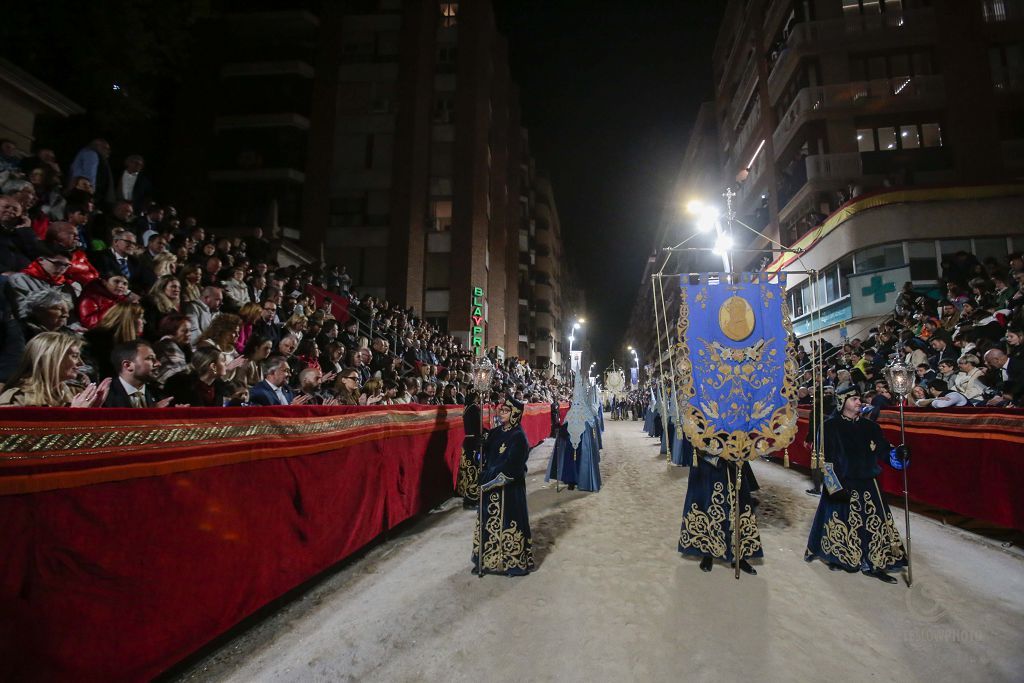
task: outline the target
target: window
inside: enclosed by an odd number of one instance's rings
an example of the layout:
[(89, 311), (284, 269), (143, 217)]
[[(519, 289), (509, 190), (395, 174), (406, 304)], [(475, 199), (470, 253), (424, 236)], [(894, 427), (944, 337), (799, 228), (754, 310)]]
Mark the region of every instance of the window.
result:
[(918, 131), (918, 126), (914, 125), (905, 125), (900, 127), (900, 144), (903, 149), (915, 149), (920, 147), (921, 145), (920, 135)]
[(1001, 22), (1007, 20), (1007, 10), (1004, 0), (982, 0), (982, 6), (983, 18), (985, 22)]
[(860, 152), (876, 151), (874, 129), (857, 129), (857, 137), (858, 147)]
[(989, 58), (993, 84), (994, 89), (998, 92), (1018, 91), (1024, 88), (1024, 43), (1016, 43), (990, 47), (989, 52)]
[(936, 258), (935, 245), (934, 241), (908, 242), (908, 250), (911, 280), (916, 281), (931, 281), (938, 280), (938, 266)]
[(442, 1), (440, 3), (441, 25), (444, 28), (451, 28), (457, 26), (457, 19), (459, 4), (458, 2)]
[(897, 149), (897, 136), (896, 129), (892, 127), (877, 128), (878, 148), (880, 151), (893, 150)]
[(935, 123), (930, 123), (921, 125), (922, 135), (921, 134), (922, 146), (927, 147), (938, 147), (942, 146), (941, 130), (939, 124)]
[(899, 266), (904, 263), (902, 244), (898, 243), (891, 245), (882, 245), (862, 250), (855, 254), (856, 272), (860, 273)]
[(451, 198), (436, 198), (431, 201), (431, 210), (432, 230), (439, 232), (446, 232), (451, 230), (452, 226), (452, 202)]

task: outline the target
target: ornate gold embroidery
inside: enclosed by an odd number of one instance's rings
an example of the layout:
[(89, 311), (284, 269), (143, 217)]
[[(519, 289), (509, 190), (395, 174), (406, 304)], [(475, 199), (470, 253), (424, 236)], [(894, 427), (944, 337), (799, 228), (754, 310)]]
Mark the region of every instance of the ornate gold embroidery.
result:
[[(872, 569), (883, 569), (891, 567), (904, 559), (904, 550), (892, 517), (887, 511), (883, 516), (879, 509), (885, 510), (880, 494), (878, 505), (870, 492), (863, 492), (863, 498), (859, 491), (853, 490), (850, 495), (849, 514), (845, 524), (840, 518), (838, 512), (834, 512), (825, 524), (821, 541), (822, 552), (833, 556), (849, 567), (861, 567), (866, 564)], [(868, 534), (868, 541), (866, 558), (860, 535), (862, 529)]]
[[(694, 502), (684, 514), (679, 543), (684, 548), (695, 548), (703, 554), (726, 559), (731, 549), (732, 538), (729, 532), (732, 520), (731, 512), (736, 504), (736, 490), (730, 478), (728, 482), (728, 499), (726, 499), (725, 488), (721, 482), (716, 482), (712, 488), (711, 501), (707, 511), (701, 511)], [(741, 510), (739, 523), (740, 541), (740, 558), (744, 559), (752, 556), (762, 548), (754, 513), (748, 504)]]
[[(483, 545), (483, 553), (480, 557), (480, 564), (484, 572), (504, 573), (516, 569), (530, 572), (534, 567), (534, 560), (532, 550), (532, 543), (519, 528), (515, 520), (511, 520), (507, 528), (503, 528), (504, 506), (503, 491), (491, 491), (487, 496), (484, 528), (487, 538)], [(480, 519), (478, 515), (474, 533), (474, 552), (479, 556), (480, 550)]]
[(507, 444), (503, 443), (499, 448), (498, 450), (499, 454), (503, 453), (505, 452), (507, 448)]
[[(688, 335), (690, 310), (686, 287), (682, 287), (680, 295), (680, 311), (677, 329), (678, 339), (675, 356), (676, 369), (680, 379), (676, 401), (685, 434), (697, 448), (731, 461), (750, 460), (777, 451), (790, 443), (797, 432), (796, 385), (797, 366), (789, 311), (784, 297), (780, 301), (784, 327), (788, 340), (785, 353), (781, 359), (777, 358), (777, 350), (771, 348), (766, 359), (762, 359), (763, 348), (756, 344), (746, 349), (729, 349), (720, 344), (707, 344), (697, 355), (707, 363), (717, 365), (719, 371), (720, 386), (735, 379), (743, 379), (738, 375), (753, 375), (763, 362), (782, 363), (784, 380), (778, 390), (785, 403), (768, 416), (772, 402), (764, 401), (753, 406), (752, 413), (760, 416), (759, 428), (750, 432), (739, 430), (731, 432), (717, 431), (708, 418), (715, 419), (732, 409), (738, 409), (745, 402), (742, 396), (730, 394), (730, 398), (736, 398), (727, 406), (721, 406), (712, 401), (701, 405), (699, 409), (691, 405), (690, 401), (696, 394)], [(695, 298), (705, 308), (707, 294), (705, 286)]]
[(479, 480), (480, 468), (475, 459), (474, 452), (463, 449), (461, 454), (456, 489), (457, 494), (471, 500), (477, 500), (479, 497)]

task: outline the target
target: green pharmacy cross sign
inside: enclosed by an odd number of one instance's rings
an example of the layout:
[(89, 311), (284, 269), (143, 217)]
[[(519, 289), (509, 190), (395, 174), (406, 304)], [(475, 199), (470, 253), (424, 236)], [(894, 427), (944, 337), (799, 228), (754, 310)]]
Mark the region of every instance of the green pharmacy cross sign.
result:
[(484, 326), (485, 326), (483, 309), (484, 305), (484, 290), (480, 287), (474, 287), (472, 293), (471, 321), (472, 325), (471, 330), (471, 347), (475, 355), (479, 356), (483, 353), (484, 347)]
[(874, 303), (885, 303), (887, 293), (896, 292), (896, 285), (892, 282), (883, 282), (882, 276), (871, 276), (870, 285), (862, 288), (862, 296), (873, 296)]

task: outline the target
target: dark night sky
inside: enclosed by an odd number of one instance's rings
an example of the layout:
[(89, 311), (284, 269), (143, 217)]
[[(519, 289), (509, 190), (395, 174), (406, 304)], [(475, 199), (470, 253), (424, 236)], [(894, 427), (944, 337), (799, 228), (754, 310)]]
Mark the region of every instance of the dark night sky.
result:
[(512, 75), (520, 86), (524, 125), (530, 130), (531, 148), (539, 169), (550, 174), (562, 226), (566, 252), (577, 268), (587, 300), (588, 332), (599, 368), (608, 365), (622, 338), (658, 224), (680, 165), (687, 138), (701, 102), (712, 98), (711, 54), (724, 3), (717, 0), (638, 0), (631, 2), (596, 0), (495, 0), (498, 28), (509, 40)]

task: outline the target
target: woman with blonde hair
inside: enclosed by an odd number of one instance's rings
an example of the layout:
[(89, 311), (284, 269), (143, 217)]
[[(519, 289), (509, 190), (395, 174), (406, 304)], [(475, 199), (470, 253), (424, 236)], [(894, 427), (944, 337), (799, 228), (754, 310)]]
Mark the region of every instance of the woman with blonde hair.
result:
[(145, 324), (145, 310), (143, 306), (125, 301), (111, 306), (93, 329), (86, 331), (84, 335), (87, 356), (98, 377), (112, 377), (117, 374), (110, 359), (111, 352), (117, 344), (133, 341), (142, 336)]
[(181, 290), (181, 299), (182, 303), (199, 300), (201, 296), (202, 284), (201, 286), (202, 272), (202, 268), (197, 264), (191, 263), (185, 265), (180, 274)]
[(81, 342), (76, 336), (60, 332), (44, 332), (35, 336), (27, 343), (20, 362), (0, 396), (0, 406), (79, 407), (100, 407), (106, 398), (111, 379), (107, 378), (98, 384), (91, 383), (78, 393), (66, 383), (77, 378), (81, 361)]
[(358, 400), (359, 405), (376, 405), (381, 403), (385, 399), (382, 380), (376, 378), (372, 378), (363, 385), (361, 394)]
[(155, 275), (159, 278), (166, 276), (173, 276), (177, 268), (177, 256), (169, 252), (162, 252), (153, 258), (153, 270)]
[(303, 335), (306, 330), (308, 323), (306, 316), (298, 314), (292, 314), (287, 320), (284, 325), (284, 330), (282, 336), (290, 334), (294, 336), (298, 342), (301, 342)]
[(161, 319), (168, 314), (181, 312), (180, 296), (181, 292), (181, 283), (172, 275), (163, 275), (157, 279), (142, 302), (145, 312), (145, 328), (147, 338), (157, 339), (157, 332)]

